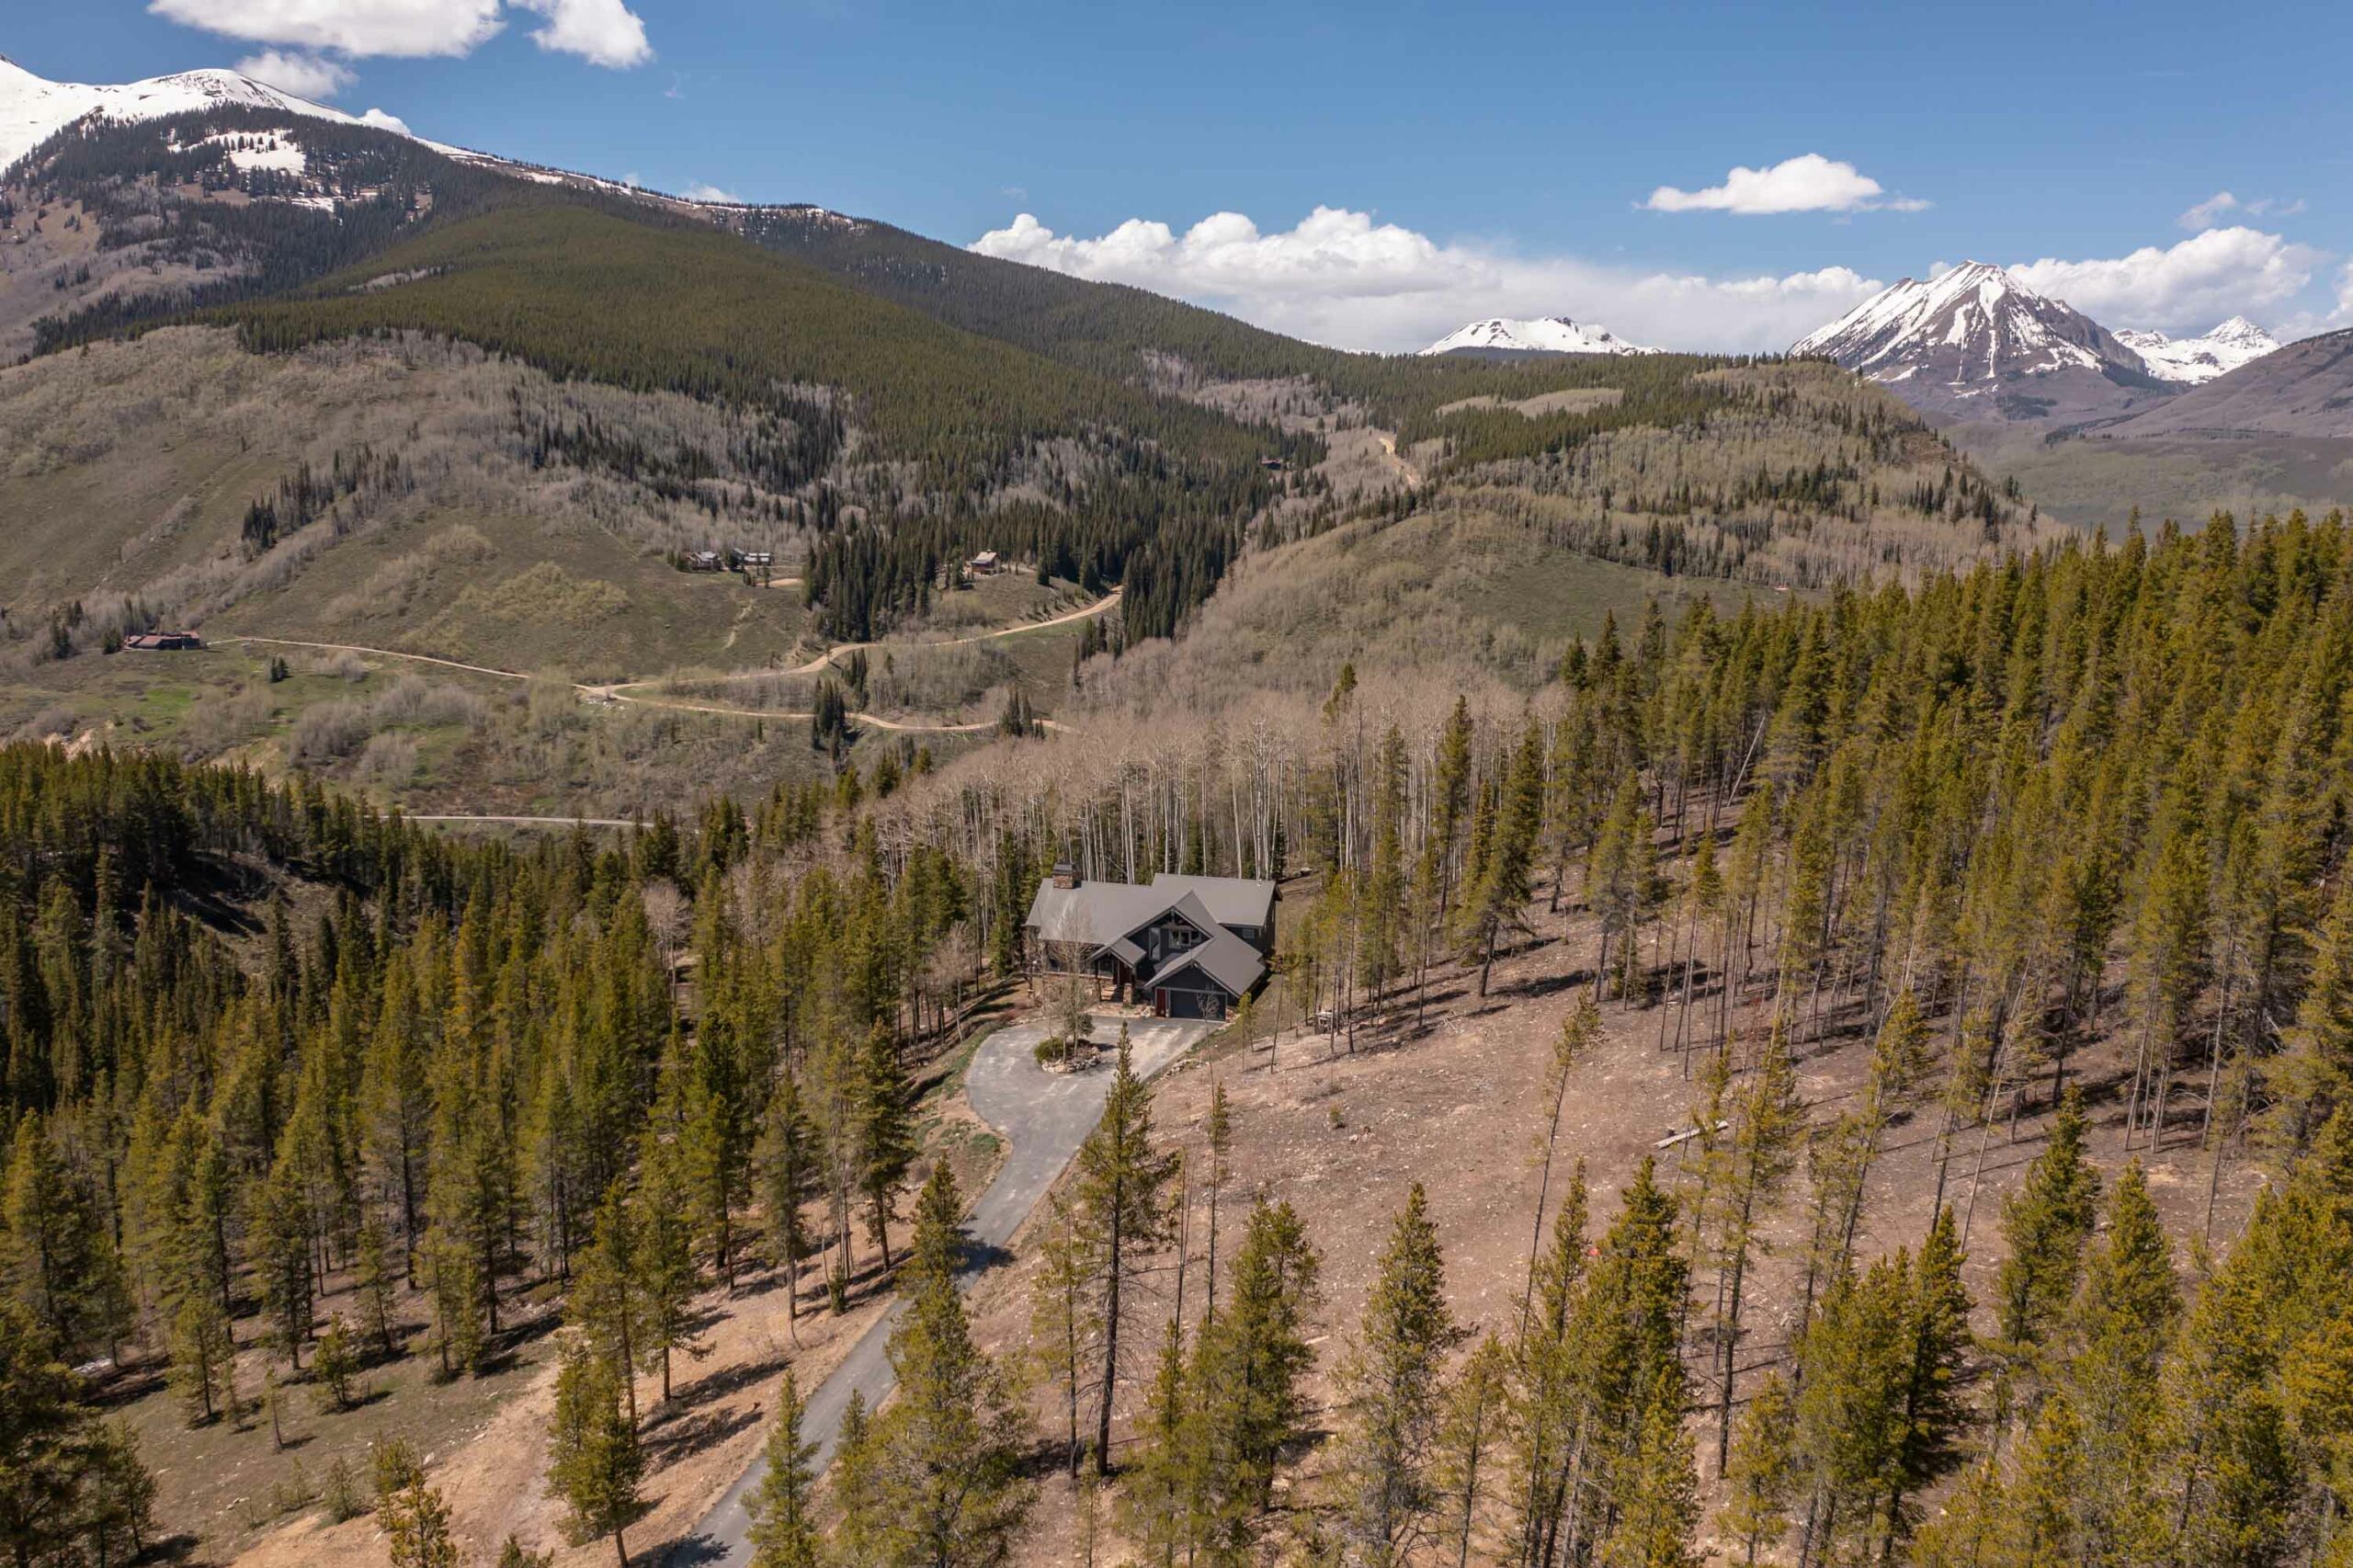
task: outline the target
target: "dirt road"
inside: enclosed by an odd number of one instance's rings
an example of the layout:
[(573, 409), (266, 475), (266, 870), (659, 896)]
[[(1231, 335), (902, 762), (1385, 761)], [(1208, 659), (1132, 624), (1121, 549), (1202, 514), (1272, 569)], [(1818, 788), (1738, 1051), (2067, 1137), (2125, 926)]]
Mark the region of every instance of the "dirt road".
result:
[[(1096, 618), (1107, 612), (1119, 602), (1122, 590), (1116, 586), (1097, 601), (1044, 620), (1017, 623), (961, 638), (913, 644), (922, 648), (956, 647), (1011, 637)], [(877, 642), (838, 643), (803, 665), (787, 673), (810, 676), (820, 672), (838, 657), (859, 649), (875, 649), (885, 645)]]
[[(1098, 1118), (1113, 1074), (1108, 1057), (1088, 1072), (1050, 1074), (1036, 1064), (1031, 1051), (1047, 1031), (1041, 1023), (1000, 1029), (979, 1046), (965, 1075), (965, 1094), (972, 1109), (1006, 1136), (1012, 1148), (1006, 1161), (969, 1217), (973, 1257), (961, 1281), (966, 1290), (1008, 1245), (1020, 1226), (1081, 1145)], [(870, 1409), (888, 1394), (894, 1381), (887, 1355), (888, 1338), (901, 1309), (895, 1306), (871, 1327), (835, 1370), (808, 1393), (802, 1437), (817, 1446), (816, 1465), (820, 1472), (830, 1462), (852, 1392), (862, 1393)], [(750, 1562), (748, 1500), (759, 1487), (766, 1465), (759, 1460), (745, 1472), (701, 1520), (696, 1532), (671, 1549), (670, 1562), (706, 1568)], [(1129, 1021), (1135, 1070), (1149, 1078), (1217, 1028), (1207, 1022), (1144, 1019)], [(1097, 1018), (1092, 1037), (1106, 1045), (1116, 1037), (1117, 1021)]]
[[(809, 711), (746, 709), (637, 695), (634, 690), (653, 681), (606, 683), (573, 683), (574, 689), (585, 697), (673, 711), (802, 723), (814, 716)], [(517, 681), (533, 678), (527, 673), (381, 647), (239, 634), (233, 642), (335, 652), (407, 661)], [(954, 722), (892, 719), (862, 711), (851, 711), (850, 722), (896, 733), (979, 733), (997, 728), (997, 721)], [(1062, 623), (1058, 619), (987, 634), (995, 637)], [(1098, 604), (1062, 620), (1100, 612), (1103, 606)], [(1037, 721), (1046, 730), (1064, 728), (1049, 719)], [(823, 665), (823, 661), (790, 673), (806, 673)], [(859, 645), (844, 644), (840, 652)]]

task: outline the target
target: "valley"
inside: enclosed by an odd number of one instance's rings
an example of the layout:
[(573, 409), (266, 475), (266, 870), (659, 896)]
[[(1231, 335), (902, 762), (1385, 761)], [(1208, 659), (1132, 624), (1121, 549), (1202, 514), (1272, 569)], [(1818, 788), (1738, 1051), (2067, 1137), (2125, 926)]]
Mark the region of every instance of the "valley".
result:
[[(823, 207), (686, 198), (451, 146), (221, 70), (96, 88), (1, 65), (0, 710), (0, 1542), (38, 1568), (135, 1562), (290, 1568), (2168, 1568), (2341, 1563), (2353, 1491), (2353, 332), (2113, 330), (2008, 268), (1972, 262), (1887, 287), (1780, 353), (1684, 353), (1512, 305), (1407, 353), (1334, 348), (1121, 280), (1152, 225), (1031, 267)], [(1363, 239), (1436, 276), (1481, 253), (1368, 224)], [(1284, 247), (1231, 213), (1172, 246)], [(1871, 183), (1841, 214), (1927, 208)], [(1711, 210), (1720, 193), (1662, 188), (1647, 210)]]

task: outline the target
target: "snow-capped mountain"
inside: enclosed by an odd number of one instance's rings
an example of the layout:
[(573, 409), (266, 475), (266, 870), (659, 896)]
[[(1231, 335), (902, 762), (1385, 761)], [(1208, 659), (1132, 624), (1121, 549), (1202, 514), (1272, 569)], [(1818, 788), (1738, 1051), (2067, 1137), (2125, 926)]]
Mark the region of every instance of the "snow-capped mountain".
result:
[(2200, 385), (2279, 349), (2282, 345), (2265, 329), (2243, 316), (2234, 316), (2197, 337), (2174, 339), (2158, 331), (2120, 330), (2115, 335), (2140, 356), (2153, 373), (2165, 380), (2185, 385)]
[(0, 55), (0, 170), (5, 170), (59, 131), (94, 113), (117, 121), (148, 120), (224, 107), (256, 108), (350, 125), (368, 124), (406, 134), (405, 127), (377, 109), (358, 117), (303, 99), (230, 70), (202, 68), (116, 86), (50, 82), (35, 75)]
[(1628, 343), (1597, 324), (1582, 324), (1564, 316), (1532, 320), (1495, 318), (1468, 324), (1419, 352), (1432, 356), (1464, 351), (1496, 354), (1549, 353), (1626, 355), (1655, 354), (1662, 350)]
[(1883, 383), (1923, 411), (1962, 418), (2061, 419), (2114, 413), (2170, 392), (2133, 349), (2098, 324), (2060, 301), (2040, 295), (1999, 266), (1970, 261), (1926, 281), (1905, 278), (1792, 347), (1792, 354), (1824, 356)]

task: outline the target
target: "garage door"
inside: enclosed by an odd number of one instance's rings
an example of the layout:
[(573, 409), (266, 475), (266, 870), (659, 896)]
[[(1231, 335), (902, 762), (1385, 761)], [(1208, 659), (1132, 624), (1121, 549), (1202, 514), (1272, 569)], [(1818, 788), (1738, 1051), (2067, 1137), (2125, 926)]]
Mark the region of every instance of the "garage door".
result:
[(1165, 1016), (1175, 1018), (1222, 1020), (1226, 1016), (1225, 998), (1222, 993), (1177, 990), (1171, 989), (1162, 994), (1166, 997)]

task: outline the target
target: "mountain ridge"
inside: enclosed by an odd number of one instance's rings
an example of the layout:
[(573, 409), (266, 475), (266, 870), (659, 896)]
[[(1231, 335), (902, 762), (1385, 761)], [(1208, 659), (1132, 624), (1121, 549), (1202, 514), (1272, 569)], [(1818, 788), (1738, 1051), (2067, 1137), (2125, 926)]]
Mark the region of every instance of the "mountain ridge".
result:
[(1821, 356), (1889, 386), (1924, 413), (1952, 419), (2075, 420), (2116, 415), (2172, 392), (2133, 348), (2089, 316), (2033, 290), (2002, 267), (1971, 260), (1924, 281), (1907, 277), (1791, 347), (1793, 356)]
[(1529, 354), (1544, 353), (1647, 355), (1664, 351), (1625, 341), (1597, 324), (1581, 323), (1564, 315), (1529, 319), (1495, 317), (1469, 324), (1418, 351), (1423, 357), (1438, 357), (1452, 353)]

